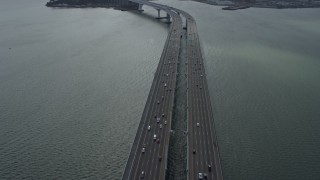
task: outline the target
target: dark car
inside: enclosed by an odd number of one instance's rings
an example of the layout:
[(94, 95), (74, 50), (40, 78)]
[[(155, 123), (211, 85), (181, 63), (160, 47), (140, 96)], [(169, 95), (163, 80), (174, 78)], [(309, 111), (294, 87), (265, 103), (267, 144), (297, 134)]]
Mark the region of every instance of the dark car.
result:
[(205, 173), (203, 173), (204, 180), (205, 179), (209, 178), (207, 177), (209, 176)]

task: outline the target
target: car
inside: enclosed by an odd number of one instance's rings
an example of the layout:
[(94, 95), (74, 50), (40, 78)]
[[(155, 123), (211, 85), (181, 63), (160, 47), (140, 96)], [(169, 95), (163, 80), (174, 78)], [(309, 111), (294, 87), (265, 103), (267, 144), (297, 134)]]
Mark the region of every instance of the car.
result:
[(193, 150), (193, 154), (196, 154), (196, 150), (194, 148)]
[(211, 166), (212, 165), (208, 164), (208, 169), (210, 173), (211, 171)]
[(162, 96), (162, 100), (164, 100), (164, 96)]
[(204, 180), (205, 179), (209, 178), (207, 177), (209, 176), (205, 173), (203, 173)]
[(149, 132), (151, 128), (150, 124), (147, 129)]
[(160, 156), (158, 158), (160, 162), (162, 159), (162, 157)]
[(156, 140), (157, 137), (155, 133), (153, 139), (154, 140)]
[(163, 113), (162, 116), (163, 117), (166, 115)]
[(162, 129), (162, 124), (159, 125), (160, 129)]
[(165, 82), (164, 87), (167, 87), (167, 84)]
[(142, 149), (142, 153), (145, 153), (145, 148), (143, 147)]
[(167, 123), (167, 121), (164, 121), (165, 126)]
[(158, 124), (160, 121), (160, 117), (159, 117), (156, 119)]
[(203, 179), (203, 174), (202, 173), (198, 173), (198, 177), (199, 179)]
[(145, 176), (145, 172), (143, 170), (141, 173), (141, 176), (140, 176), (142, 180)]
[(197, 124), (196, 124), (198, 128), (200, 124), (198, 122)]
[(160, 101), (158, 99), (157, 104), (160, 104)]
[(157, 143), (159, 144), (160, 143), (160, 139), (157, 139)]

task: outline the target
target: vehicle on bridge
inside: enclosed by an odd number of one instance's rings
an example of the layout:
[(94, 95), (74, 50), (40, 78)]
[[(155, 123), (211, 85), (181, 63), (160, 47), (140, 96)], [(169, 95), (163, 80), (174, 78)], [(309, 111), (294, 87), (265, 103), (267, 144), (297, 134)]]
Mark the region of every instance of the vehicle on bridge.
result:
[(198, 176), (199, 179), (203, 179), (203, 174), (201, 173), (199, 173)]
[(145, 172), (143, 170), (141, 173), (141, 176), (140, 176), (142, 180), (145, 176)]

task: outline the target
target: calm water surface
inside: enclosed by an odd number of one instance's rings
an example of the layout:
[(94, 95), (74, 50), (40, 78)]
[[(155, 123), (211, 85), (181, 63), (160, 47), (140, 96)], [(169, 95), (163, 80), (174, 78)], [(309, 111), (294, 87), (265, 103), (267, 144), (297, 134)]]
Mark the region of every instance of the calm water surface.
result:
[(159, 23), (155, 20), (140, 16), (136, 14), (108, 9), (51, 9), (44, 6), (45, 1), (22, 1), (0, 1), (0, 125), (0, 179), (116, 179), (120, 177), (140, 119), (153, 77), (167, 34), (167, 25)]
[[(120, 179), (143, 109), (167, 33), (167, 26), (150, 18), (132, 13), (116, 11), (109, 9), (52, 9), (42, 6), (46, 2), (33, 0), (26, 2), (14, 0), (1, 0), (0, 8), (0, 179)], [(223, 11), (218, 7), (193, 2), (161, 1), (163, 3), (178, 7), (189, 12), (194, 16), (197, 22), (204, 54), (206, 59), (206, 70), (212, 100), (225, 179), (318, 179), (320, 175), (320, 120), (320, 50), (320, 9), (273, 10), (269, 9), (249, 9), (238, 11)], [(156, 11), (147, 8), (146, 13), (156, 15)]]

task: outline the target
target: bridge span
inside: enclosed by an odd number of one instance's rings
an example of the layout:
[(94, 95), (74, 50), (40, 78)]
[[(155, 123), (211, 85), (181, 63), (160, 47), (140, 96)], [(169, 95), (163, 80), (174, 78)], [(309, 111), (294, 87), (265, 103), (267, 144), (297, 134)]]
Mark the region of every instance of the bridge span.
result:
[(182, 15), (186, 18), (187, 34), (187, 42), (188, 76), (188, 106), (188, 155), (188, 163), (187, 167), (188, 175), (188, 179), (199, 179), (199, 173), (202, 173), (203, 176), (207, 176), (207, 179), (216, 180), (223, 180), (218, 147), (214, 125), (213, 115), (207, 82), (201, 48), (195, 20), (191, 15), (184, 11), (174, 8), (170, 8)]
[(122, 178), (123, 180), (148, 179), (165, 179), (165, 175), (167, 162), (167, 156), (171, 125), (172, 109), (173, 109), (175, 88), (176, 84), (177, 66), (179, 53), (182, 28), (182, 21), (180, 16), (169, 8), (165, 6), (157, 4), (151, 2), (132, 0), (133, 2), (150, 6), (156, 9), (160, 9), (168, 13), (172, 20), (169, 32), (155, 75), (149, 94), (136, 135), (127, 162)]
[(182, 19), (180, 15), (184, 16), (186, 20), (187, 40), (187, 48), (188, 70), (187, 76), (188, 88), (188, 107), (187, 111), (188, 117), (188, 131), (187, 135), (188, 143), (187, 164), (186, 171), (188, 179), (193, 180), (202, 178), (206, 178), (212, 180), (223, 180), (215, 130), (213, 120), (213, 114), (209, 94), (199, 38), (195, 21), (193, 17), (184, 11), (164, 5), (157, 4), (152, 2), (136, 0), (129, 0), (139, 4), (139, 10), (142, 10), (142, 5), (147, 5), (155, 8), (158, 12), (158, 17), (160, 17), (159, 10), (166, 11), (168, 20), (173, 19), (169, 32), (149, 94), (135, 138), (122, 177), (123, 180), (149, 179), (160, 180), (164, 180), (166, 176), (168, 152), (168, 148), (170, 136), (172, 112), (174, 104), (177, 70), (177, 65), (179, 58), (180, 46), (182, 35)]

